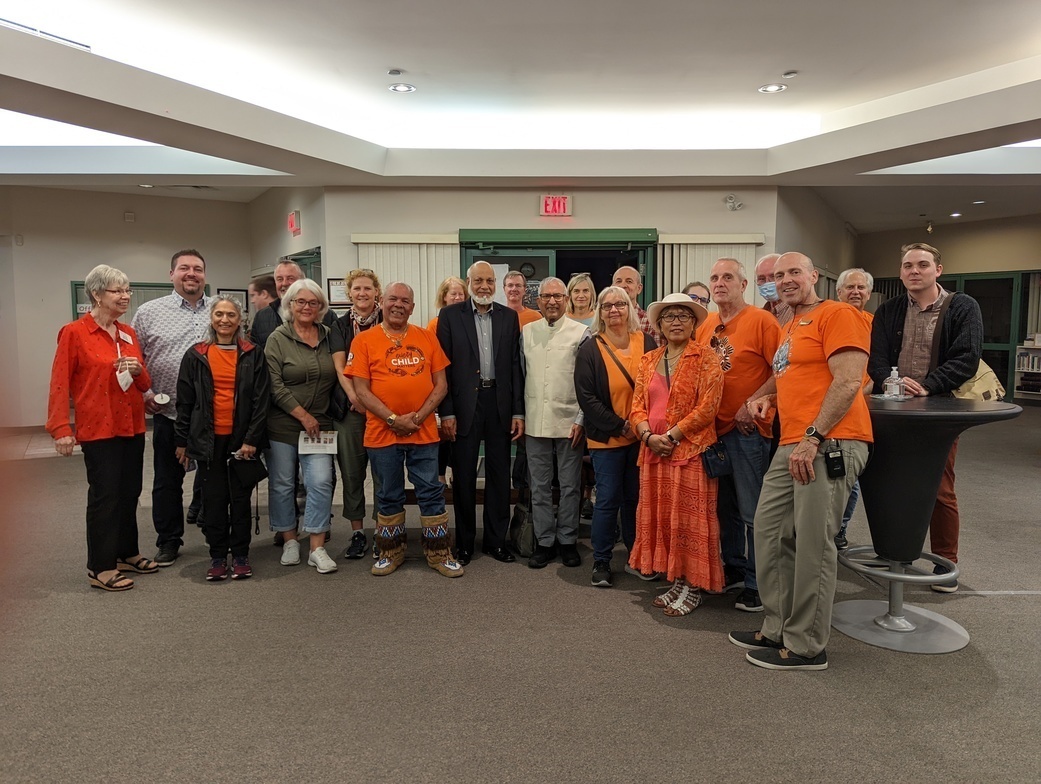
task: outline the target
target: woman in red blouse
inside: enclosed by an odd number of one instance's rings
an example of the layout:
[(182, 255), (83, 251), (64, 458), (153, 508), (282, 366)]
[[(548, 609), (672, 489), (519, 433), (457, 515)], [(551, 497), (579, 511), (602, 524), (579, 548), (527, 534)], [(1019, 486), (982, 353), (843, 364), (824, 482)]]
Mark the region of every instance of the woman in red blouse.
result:
[[(91, 312), (60, 329), (50, 384), (47, 427), (59, 454), (70, 457), (77, 442), (81, 445), (88, 481), (88, 500), (86, 513), (88, 578), (91, 586), (108, 591), (131, 590), (135, 583), (120, 572), (154, 573), (159, 566), (139, 552), (136, 511), (142, 486), (145, 423), (143, 395), (151, 383), (134, 329), (118, 320), (126, 314), (132, 294), (126, 274), (106, 265), (98, 265), (86, 277), (84, 287), (93, 304)], [(69, 400), (75, 411), (75, 425), (71, 422)]]

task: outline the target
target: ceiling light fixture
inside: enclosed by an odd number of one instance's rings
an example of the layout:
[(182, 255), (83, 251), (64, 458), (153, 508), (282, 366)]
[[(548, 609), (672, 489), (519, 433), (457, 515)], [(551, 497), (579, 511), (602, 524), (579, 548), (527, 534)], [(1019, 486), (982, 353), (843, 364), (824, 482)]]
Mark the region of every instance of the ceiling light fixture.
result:
[(978, 201), (973, 201), (972, 204), (977, 205), (985, 204), (986, 203), (985, 200), (976, 200)]
[(932, 221), (928, 221), (926, 227), (926, 232), (931, 235), (932, 234), (934, 230)]
[(388, 88), (391, 92), (398, 93), (410, 93), (416, 91), (416, 87), (414, 85), (406, 83), (393, 83)]
[(759, 87), (758, 91), (765, 94), (779, 93), (787, 89), (787, 85), (776, 83), (768, 84)]
[(797, 76), (799, 72), (795, 70), (789, 70), (781, 74), (782, 78), (789, 79), (793, 78)]
[(154, 188), (155, 186), (151, 184), (139, 184), (138, 187), (148, 189)]
[(949, 217), (956, 218), (961, 217), (963, 213), (957, 212), (952, 212), (954, 213), (950, 213)]

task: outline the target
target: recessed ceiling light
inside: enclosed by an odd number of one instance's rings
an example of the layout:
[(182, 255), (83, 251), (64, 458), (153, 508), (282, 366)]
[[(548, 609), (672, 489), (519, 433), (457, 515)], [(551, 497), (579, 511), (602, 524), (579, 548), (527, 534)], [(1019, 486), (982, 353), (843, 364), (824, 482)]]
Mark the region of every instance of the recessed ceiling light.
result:
[(963, 213), (955, 212), (950, 214), (950, 217), (954, 218), (961, 217)]
[(973, 201), (972, 204), (977, 205), (985, 204), (986, 203), (985, 200), (976, 200), (978, 201)]
[(793, 78), (797, 76), (799, 72), (794, 70), (790, 70), (782, 73), (782, 78), (789, 79)]
[(394, 83), (389, 86), (389, 90), (396, 93), (409, 93), (413, 92), (417, 89), (414, 85), (406, 83)]
[(140, 185), (137, 187), (149, 189), (156, 187), (154, 185), (150, 184), (139, 184)]
[(758, 88), (758, 92), (769, 94), (781, 92), (787, 89), (787, 85), (776, 83), (764, 85)]

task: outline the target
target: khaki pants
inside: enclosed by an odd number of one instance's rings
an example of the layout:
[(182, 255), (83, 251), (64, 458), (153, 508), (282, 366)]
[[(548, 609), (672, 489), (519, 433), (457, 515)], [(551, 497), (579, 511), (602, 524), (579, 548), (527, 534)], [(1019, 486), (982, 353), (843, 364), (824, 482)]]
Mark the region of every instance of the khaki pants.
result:
[[(837, 573), (837, 550), (834, 542), (852, 486), (864, 468), (868, 457), (868, 444), (858, 441), (837, 441), (845, 462), (846, 476), (836, 479), (828, 479), (822, 449), (814, 462), (815, 480), (806, 485), (799, 485), (789, 473), (788, 459), (796, 444), (779, 446), (765, 477), (754, 520), (758, 586), (764, 609), (764, 618), (761, 633), (801, 656), (814, 657), (825, 648), (830, 637), (830, 628)], [(824, 445), (828, 449), (837, 442), (829, 440)]]

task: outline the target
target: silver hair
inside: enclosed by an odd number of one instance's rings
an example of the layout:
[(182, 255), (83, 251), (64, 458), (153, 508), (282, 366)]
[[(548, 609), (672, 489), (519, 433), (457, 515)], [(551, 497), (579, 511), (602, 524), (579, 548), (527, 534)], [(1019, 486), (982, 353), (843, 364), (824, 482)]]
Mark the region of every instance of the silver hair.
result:
[(617, 286), (608, 286), (603, 289), (598, 296), (594, 314), (590, 329), (593, 335), (605, 332), (606, 326), (601, 316), (601, 308), (605, 296), (611, 294), (622, 299), (628, 306), (627, 333), (640, 332), (640, 324), (635, 307), (624, 289)]
[(415, 293), (413, 287), (403, 281), (393, 281), (386, 287), (386, 291), (390, 292), (389, 291), (392, 287), (397, 286), (403, 286), (409, 290), (409, 295), (411, 299), (415, 302)]
[(738, 273), (739, 279), (743, 281), (747, 280), (747, 275), (745, 267), (741, 262), (734, 258), (730, 257), (724, 257), (717, 259), (716, 264), (723, 261), (730, 262), (736, 265)]
[(868, 287), (869, 291), (873, 291), (873, 276), (865, 270), (861, 268), (850, 268), (840, 273), (836, 282), (836, 288), (843, 288), (849, 276), (855, 273), (858, 273), (864, 276)]
[(284, 322), (293, 323), (293, 317), (291, 303), (301, 291), (305, 290), (315, 294), (320, 303), (319, 311), (315, 317), (315, 322), (321, 322), (328, 310), (328, 301), (325, 293), (319, 284), (308, 278), (303, 278), (292, 283), (280, 303), (279, 312)]
[(559, 278), (550, 276), (545, 278), (540, 282), (538, 292), (539, 296), (542, 295), (546, 286), (552, 283), (556, 283), (566, 290), (566, 284)]
[(207, 331), (206, 337), (204, 342), (211, 344), (217, 343), (217, 336), (212, 324), (212, 321), (214, 312), (221, 303), (231, 303), (239, 317), (239, 326), (233, 338), (233, 342), (237, 341), (242, 335), (243, 326), (242, 321), (243, 312), (241, 303), (237, 300), (230, 297), (222, 296), (216, 296), (212, 301), (209, 309), (210, 321)]
[(488, 261), (481, 260), (474, 262), (467, 270), (466, 275), (466, 279), (467, 283), (471, 279), (474, 268), (479, 264), (486, 264), (492, 269), (493, 279), (495, 278), (495, 273), (494, 266)]
[(100, 303), (100, 295), (104, 290), (114, 287), (128, 287), (129, 279), (125, 273), (108, 265), (101, 264), (92, 269), (87, 275), (84, 281), (84, 288), (91, 300), (92, 308)]

